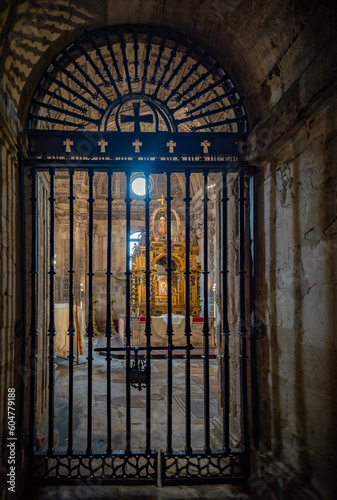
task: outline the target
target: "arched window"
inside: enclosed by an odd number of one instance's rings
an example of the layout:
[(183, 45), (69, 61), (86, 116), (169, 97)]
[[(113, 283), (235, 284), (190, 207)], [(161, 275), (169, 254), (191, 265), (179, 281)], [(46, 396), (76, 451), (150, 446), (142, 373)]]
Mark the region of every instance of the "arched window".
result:
[(131, 256), (134, 250), (138, 245), (141, 234), (141, 231), (136, 231), (130, 234), (129, 247), (130, 245), (130, 254)]

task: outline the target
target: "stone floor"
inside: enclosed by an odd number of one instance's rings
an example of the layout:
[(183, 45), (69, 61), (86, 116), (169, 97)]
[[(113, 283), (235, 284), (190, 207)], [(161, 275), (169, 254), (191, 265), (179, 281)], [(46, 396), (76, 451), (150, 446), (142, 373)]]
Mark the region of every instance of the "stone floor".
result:
[[(162, 488), (154, 486), (103, 486), (101, 485), (89, 486), (83, 484), (74, 486), (51, 486), (38, 488), (24, 494), (21, 500), (95, 500), (165, 500), (172, 499), (183, 500), (195, 499), (232, 500), (252, 500), (258, 498), (252, 496), (248, 490), (241, 486), (223, 485), (191, 486), (169, 487)], [(268, 497), (258, 497), (264, 500), (269, 500)]]
[[(167, 359), (153, 359), (151, 366), (151, 449), (166, 449), (167, 378)], [(93, 364), (93, 450), (105, 452), (107, 431), (106, 420), (107, 407), (106, 402), (107, 387), (106, 368), (106, 359), (95, 351)], [(125, 360), (112, 358), (111, 365), (112, 417), (112, 447), (116, 450), (123, 450), (125, 446)], [(83, 451), (86, 447), (87, 419), (87, 364), (74, 367), (74, 451)], [(55, 427), (58, 437), (58, 450), (63, 451), (67, 448), (68, 388), (69, 381), (68, 372), (68, 360), (56, 357), (55, 420)], [(177, 359), (173, 361), (173, 449), (183, 451), (185, 444), (185, 360)], [(191, 405), (192, 443), (193, 449), (203, 449), (204, 410), (203, 397), (203, 360), (194, 358), (191, 362)], [(142, 450), (145, 448), (145, 406), (146, 390), (139, 391), (132, 388), (131, 402), (132, 434), (132, 449)], [(211, 419), (218, 414), (217, 390), (217, 360), (210, 360), (210, 405)], [(221, 443), (213, 436), (212, 448), (221, 448)], [(80, 357), (81, 362), (86, 362), (86, 354)], [(94, 338), (94, 349), (99, 339)]]
[[(99, 484), (91, 486), (84, 484), (79, 479), (79, 484), (72, 486), (45, 486), (26, 492), (22, 498), (26, 500), (68, 500), (73, 499), (130, 500), (203, 499), (232, 500), (248, 500), (252, 498), (244, 486), (225, 485), (217, 485), (166, 487), (146, 486), (112, 486)], [(152, 422), (151, 447), (158, 450), (166, 448), (167, 359), (153, 359), (151, 366), (152, 371), (151, 384)], [(105, 357), (94, 351), (93, 370), (93, 448), (95, 452), (106, 451), (106, 397), (107, 385)], [(114, 358), (111, 362), (112, 417), (112, 445), (115, 450), (123, 450), (125, 446), (125, 360)], [(83, 451), (86, 447), (87, 417), (87, 364), (74, 367), (74, 451)], [(65, 451), (67, 447), (68, 390), (68, 360), (56, 357), (55, 409), (56, 413), (55, 426), (58, 439), (56, 450)], [(183, 450), (185, 445), (185, 360), (176, 358), (173, 363), (173, 450)], [(191, 364), (191, 402), (192, 444), (194, 450), (203, 449), (203, 359), (192, 359)], [(142, 450), (145, 446), (145, 403), (146, 391), (132, 390), (131, 404), (132, 420), (132, 448)], [(217, 360), (210, 359), (210, 400), (211, 422), (216, 419), (219, 425), (218, 407)], [(212, 432), (212, 448), (222, 448), (217, 436)], [(98, 344), (100, 338), (94, 338), (94, 349)], [(86, 362), (86, 354), (80, 357), (80, 362)]]

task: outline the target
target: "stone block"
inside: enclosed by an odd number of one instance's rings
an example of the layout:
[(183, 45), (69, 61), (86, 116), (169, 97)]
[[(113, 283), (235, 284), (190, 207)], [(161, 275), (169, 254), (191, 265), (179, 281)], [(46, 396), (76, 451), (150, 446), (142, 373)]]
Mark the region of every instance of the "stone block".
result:
[(306, 107), (322, 89), (326, 88), (335, 81), (337, 72), (337, 42), (336, 44), (337, 36), (335, 34), (326, 47), (321, 51), (307, 68), (299, 80), (299, 98), (302, 108)]
[(333, 319), (336, 306), (336, 300), (337, 286), (333, 284), (317, 284), (308, 289), (306, 294), (302, 296), (300, 315), (303, 341), (323, 348), (337, 349), (337, 339), (335, 333), (335, 322)]
[(316, 58), (317, 54), (328, 42), (332, 34), (331, 25), (329, 22), (330, 10), (326, 6), (321, 4), (307, 24), (300, 32), (294, 41), (290, 46), (282, 58), (280, 64), (280, 71), (282, 75), (282, 85), (285, 92), (291, 84), (299, 78), (304, 72), (310, 63)]
[(336, 251), (337, 245), (335, 241), (323, 238), (317, 242), (312, 242), (309, 244), (302, 244), (301, 251), (301, 257), (302, 283), (303, 293), (305, 293), (306, 288), (325, 283), (334, 283), (335, 279), (335, 272), (333, 263), (336, 259)]

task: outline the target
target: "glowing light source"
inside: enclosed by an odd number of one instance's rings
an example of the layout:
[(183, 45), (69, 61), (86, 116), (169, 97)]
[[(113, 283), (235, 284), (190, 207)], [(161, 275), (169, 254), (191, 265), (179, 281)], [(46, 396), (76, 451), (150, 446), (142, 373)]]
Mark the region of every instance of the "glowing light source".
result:
[(139, 196), (144, 196), (146, 192), (145, 179), (144, 177), (140, 176), (134, 178), (131, 183), (131, 188), (134, 193), (135, 194)]

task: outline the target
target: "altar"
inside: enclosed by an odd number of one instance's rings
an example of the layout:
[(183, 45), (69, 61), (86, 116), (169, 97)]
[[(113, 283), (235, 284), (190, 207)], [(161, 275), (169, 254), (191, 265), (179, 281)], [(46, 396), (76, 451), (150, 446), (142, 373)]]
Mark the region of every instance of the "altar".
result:
[[(185, 237), (182, 232), (180, 216), (173, 208), (170, 215), (163, 206), (153, 211), (150, 223), (150, 244), (149, 248), (150, 258), (150, 301), (151, 317), (164, 316), (168, 311), (168, 268), (170, 268), (171, 278), (171, 301), (173, 316), (179, 316), (184, 317), (186, 306), (186, 246)], [(131, 288), (132, 313), (138, 317), (146, 313), (146, 282), (145, 278), (146, 268), (146, 255), (145, 234), (143, 230), (138, 243), (135, 247), (131, 256), (132, 267)], [(199, 317), (201, 312), (200, 295), (200, 281), (201, 267), (198, 261), (199, 250), (198, 241), (195, 233), (191, 231), (189, 250), (189, 295), (190, 312), (191, 317)], [(169, 263), (167, 252), (167, 224), (171, 225), (171, 258)]]
[[(69, 356), (69, 303), (55, 303), (55, 322), (56, 334), (54, 340), (54, 350), (56, 355), (63, 356)], [(84, 339), (85, 331), (85, 320), (83, 310), (74, 304), (73, 310), (74, 312), (74, 325), (75, 329), (74, 342), (74, 355), (76, 355), (78, 349), (78, 354), (81, 355), (85, 353), (85, 343)]]
[[(168, 341), (167, 332), (167, 325), (168, 315), (164, 314), (160, 316), (151, 316), (151, 345), (156, 346), (160, 346), (167, 345)], [(145, 317), (131, 317), (131, 346), (142, 346), (146, 345), (145, 325)], [(172, 314), (173, 341), (174, 345), (179, 346), (186, 345), (185, 324), (185, 316)], [(191, 333), (191, 344), (196, 348), (202, 348), (204, 338), (202, 334), (203, 328), (203, 318), (190, 317)], [(212, 317), (209, 321), (210, 336), (209, 337), (209, 344), (210, 348), (215, 347), (214, 323), (215, 321)]]
[[(164, 196), (162, 196), (162, 205), (154, 210), (151, 216), (150, 225), (149, 251), (150, 255), (150, 292), (151, 340), (152, 346), (162, 346), (168, 343), (167, 331), (168, 321), (168, 269), (170, 269), (171, 285), (171, 292), (170, 296), (172, 315), (173, 341), (174, 345), (179, 346), (186, 345), (185, 324), (186, 296), (186, 243), (179, 214), (172, 208), (169, 214), (163, 204)], [(146, 287), (146, 252), (145, 233), (141, 230), (139, 240), (133, 250), (131, 257), (132, 266), (131, 285), (131, 345), (136, 346), (146, 346), (145, 325), (145, 319), (147, 298)], [(189, 308), (191, 331), (191, 342), (194, 347), (201, 348), (203, 344), (203, 318), (201, 318), (200, 284), (201, 266), (198, 260), (199, 254), (199, 245), (195, 231), (190, 231), (189, 258)], [(210, 347), (215, 347), (214, 326), (214, 319), (209, 319), (210, 335), (209, 340)], [(168, 262), (167, 247), (167, 228), (170, 224), (171, 242), (170, 262)], [(120, 324), (119, 333), (123, 338), (124, 328), (124, 319), (120, 316)]]

